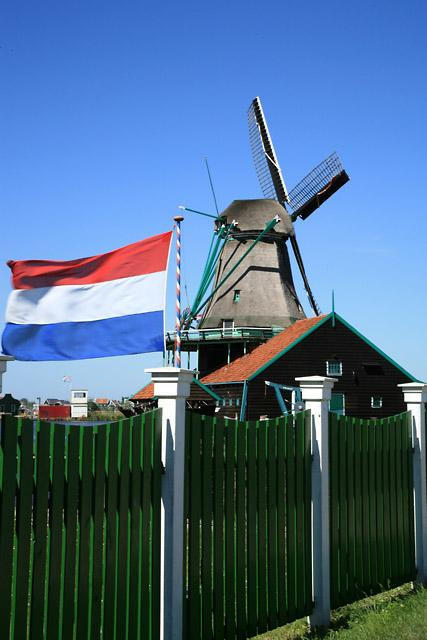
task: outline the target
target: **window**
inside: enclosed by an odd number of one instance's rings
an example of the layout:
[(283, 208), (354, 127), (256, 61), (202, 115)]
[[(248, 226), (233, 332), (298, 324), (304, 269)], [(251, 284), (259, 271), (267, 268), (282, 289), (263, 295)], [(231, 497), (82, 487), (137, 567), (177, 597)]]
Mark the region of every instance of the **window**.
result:
[(240, 298), (240, 290), (234, 290), (233, 302), (235, 303), (239, 302)]
[(234, 320), (230, 319), (223, 319), (222, 324), (223, 332), (224, 336), (231, 335), (232, 335), (234, 327)]
[(86, 392), (74, 392), (74, 398), (86, 398)]
[(335, 360), (330, 360), (326, 362), (326, 374), (329, 376), (338, 376), (342, 375), (342, 362), (334, 359)]
[(371, 408), (378, 409), (382, 408), (383, 404), (383, 401), (381, 396), (372, 396), (371, 399)]
[(340, 393), (332, 393), (331, 396), (330, 404), (329, 408), (330, 412), (335, 413), (339, 415), (345, 415), (345, 401), (344, 394)]

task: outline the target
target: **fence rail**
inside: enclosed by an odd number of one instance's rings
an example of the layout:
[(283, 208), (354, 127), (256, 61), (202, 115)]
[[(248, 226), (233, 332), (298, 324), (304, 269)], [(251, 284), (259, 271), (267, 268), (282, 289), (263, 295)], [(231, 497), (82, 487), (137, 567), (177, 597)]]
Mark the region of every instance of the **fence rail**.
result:
[(210, 417), (188, 412), (186, 428), (187, 451), (186, 488), (186, 581), (186, 639), (197, 640), (247, 638), (305, 615), (311, 611), (312, 603), (311, 572), (311, 460), (310, 417), (307, 412), (272, 420), (243, 422)]
[(126, 639), (157, 640), (159, 632), (160, 498), (161, 485), (160, 441), (161, 427), (157, 411), (130, 419), (95, 427), (69, 426), (4, 417), (1, 421), (0, 464), (0, 564), (2, 573), (0, 583), (0, 639), (90, 640), (122, 638)]
[(406, 413), (379, 420), (365, 420), (341, 416), (330, 413), (330, 487), (331, 491), (330, 510), (331, 550), (331, 604), (335, 607), (351, 602), (370, 593), (393, 587), (414, 579), (415, 573), (412, 440), (410, 414)]

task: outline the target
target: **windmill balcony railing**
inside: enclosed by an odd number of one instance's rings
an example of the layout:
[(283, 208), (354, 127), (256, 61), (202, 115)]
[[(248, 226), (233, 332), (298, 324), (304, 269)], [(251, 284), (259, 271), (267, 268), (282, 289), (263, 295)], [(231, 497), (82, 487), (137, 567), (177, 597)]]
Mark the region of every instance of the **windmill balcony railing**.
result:
[[(235, 327), (231, 328), (215, 328), (197, 329), (181, 330), (181, 342), (197, 343), (207, 341), (215, 341), (227, 339), (238, 340), (249, 340), (253, 339), (260, 340), (266, 340), (273, 337), (284, 330), (282, 327)], [(166, 332), (166, 342), (169, 344), (175, 341), (176, 331)]]

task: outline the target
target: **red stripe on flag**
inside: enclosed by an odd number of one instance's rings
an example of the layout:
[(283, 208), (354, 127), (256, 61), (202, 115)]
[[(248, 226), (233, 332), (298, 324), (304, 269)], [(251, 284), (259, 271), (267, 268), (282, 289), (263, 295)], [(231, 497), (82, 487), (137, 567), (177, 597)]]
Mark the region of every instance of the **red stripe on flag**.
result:
[(104, 254), (70, 261), (58, 261), (36, 260), (8, 261), (8, 264), (12, 272), (12, 281), (14, 289), (29, 289), (62, 285), (91, 284), (128, 277), (152, 273), (166, 270), (172, 232), (167, 232), (120, 248)]

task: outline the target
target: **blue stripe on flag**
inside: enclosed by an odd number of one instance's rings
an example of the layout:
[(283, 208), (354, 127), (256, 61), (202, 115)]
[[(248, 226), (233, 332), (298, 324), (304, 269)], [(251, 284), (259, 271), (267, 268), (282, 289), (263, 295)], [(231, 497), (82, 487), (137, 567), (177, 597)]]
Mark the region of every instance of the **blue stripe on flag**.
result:
[(163, 310), (86, 322), (70, 322), (42, 325), (23, 325), (7, 323), (2, 336), (2, 347), (5, 354), (14, 356), (17, 360), (30, 361), (44, 361), (82, 359), (161, 351), (164, 347), (163, 324)]

